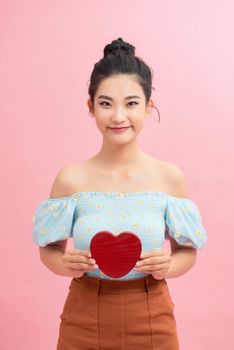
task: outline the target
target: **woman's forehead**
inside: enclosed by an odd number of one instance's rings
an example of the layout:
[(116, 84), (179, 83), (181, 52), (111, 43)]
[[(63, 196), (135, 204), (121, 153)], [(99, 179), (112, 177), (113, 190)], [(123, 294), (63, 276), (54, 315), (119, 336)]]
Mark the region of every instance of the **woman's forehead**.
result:
[(109, 99), (113, 99), (116, 97), (120, 98), (120, 97), (124, 99), (130, 96), (137, 96), (141, 99), (143, 95), (143, 91), (141, 86), (134, 76), (133, 75), (129, 75), (123, 74), (125, 75), (116, 75), (109, 77), (105, 79), (100, 83), (96, 93), (96, 97), (103, 96), (107, 96), (111, 98)]

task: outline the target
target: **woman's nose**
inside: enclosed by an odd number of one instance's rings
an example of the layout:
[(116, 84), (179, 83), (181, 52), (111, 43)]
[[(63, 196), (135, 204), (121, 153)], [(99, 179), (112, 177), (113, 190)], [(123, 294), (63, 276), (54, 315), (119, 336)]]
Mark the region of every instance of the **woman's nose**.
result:
[(124, 112), (121, 108), (117, 108), (113, 111), (112, 120), (120, 122), (120, 121), (124, 121), (125, 117)]

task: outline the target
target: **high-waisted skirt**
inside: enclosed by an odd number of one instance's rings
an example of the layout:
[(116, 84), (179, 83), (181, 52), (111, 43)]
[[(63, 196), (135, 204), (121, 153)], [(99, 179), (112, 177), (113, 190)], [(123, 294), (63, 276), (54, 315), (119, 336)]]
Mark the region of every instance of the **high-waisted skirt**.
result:
[(56, 350), (115, 350), (179, 350), (179, 343), (177, 333), (176, 321), (174, 315), (174, 305), (165, 279), (159, 280), (154, 279), (152, 275), (148, 275), (144, 278), (132, 280), (111, 280), (95, 278), (85, 274), (80, 278), (73, 278), (70, 284), (68, 294), (60, 318), (59, 336)]

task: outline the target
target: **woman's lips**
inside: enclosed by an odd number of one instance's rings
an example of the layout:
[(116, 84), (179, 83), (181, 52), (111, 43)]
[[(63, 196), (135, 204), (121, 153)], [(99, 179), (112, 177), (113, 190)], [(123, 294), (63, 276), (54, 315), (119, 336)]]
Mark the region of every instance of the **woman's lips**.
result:
[(120, 133), (123, 132), (129, 128), (130, 127), (123, 127), (119, 128), (108, 128), (111, 130), (116, 133)]

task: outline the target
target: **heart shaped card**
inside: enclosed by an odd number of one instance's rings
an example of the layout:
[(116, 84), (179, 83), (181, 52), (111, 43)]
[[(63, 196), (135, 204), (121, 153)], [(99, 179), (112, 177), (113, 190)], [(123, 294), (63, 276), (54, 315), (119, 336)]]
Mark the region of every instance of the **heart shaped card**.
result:
[(125, 275), (133, 269), (137, 261), (140, 260), (140, 257), (142, 249), (142, 245), (140, 240), (138, 236), (132, 232), (128, 231), (122, 231), (119, 235), (115, 236), (109, 231), (98, 231), (92, 238), (90, 245), (90, 251), (92, 256), (95, 260), (101, 271), (107, 275), (111, 277), (117, 278), (121, 277)]

